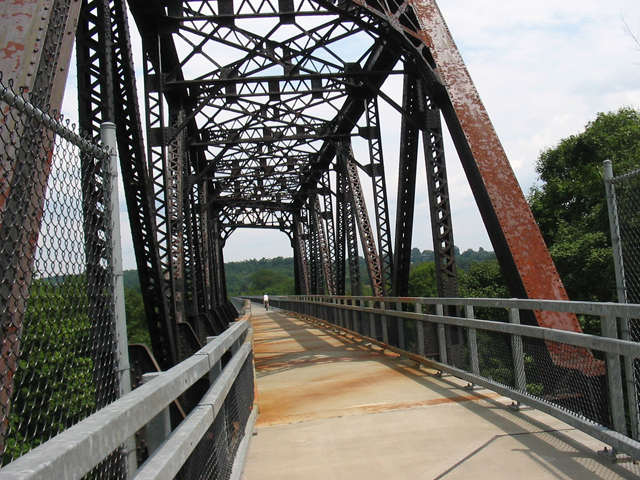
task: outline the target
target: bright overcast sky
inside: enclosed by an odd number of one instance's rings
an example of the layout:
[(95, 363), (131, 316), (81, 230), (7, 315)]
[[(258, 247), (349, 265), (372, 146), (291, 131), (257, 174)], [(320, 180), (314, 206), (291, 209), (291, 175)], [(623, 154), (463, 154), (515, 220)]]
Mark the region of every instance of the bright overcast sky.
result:
[[(439, 5), (508, 155), (522, 188), (526, 193), (536, 180), (534, 165), (541, 150), (554, 146), (563, 138), (581, 132), (587, 122), (595, 118), (597, 113), (615, 110), (623, 106), (640, 107), (640, 52), (630, 36), (625, 33), (623, 19), (632, 31), (640, 38), (640, 0), (516, 0), (509, 2), (497, 0), (440, 0)], [(461, 250), (480, 247), (492, 249), (453, 149), (448, 147), (448, 170), (453, 211), (454, 239)], [(282, 232), (249, 229), (235, 231), (225, 247), (225, 261), (233, 261), (263, 257), (292, 256), (292, 251), (286, 236)], [(421, 249), (432, 249), (426, 200), (416, 206), (416, 226), (413, 245)], [(125, 268), (135, 268), (130, 240), (125, 238)]]

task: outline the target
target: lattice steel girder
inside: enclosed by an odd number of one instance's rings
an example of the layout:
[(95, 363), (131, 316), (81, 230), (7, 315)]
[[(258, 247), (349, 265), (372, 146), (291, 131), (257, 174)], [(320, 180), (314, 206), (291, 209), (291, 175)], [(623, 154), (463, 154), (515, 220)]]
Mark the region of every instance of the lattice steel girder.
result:
[(426, 168), (432, 230), (436, 269), (438, 295), (444, 297), (458, 297), (457, 270), (449, 194), (444, 151), (444, 144), (439, 110), (430, 102), (427, 106), (427, 99), (421, 95), (422, 105), (421, 112), (427, 120), (427, 128), (423, 133), (423, 141), (425, 152), (425, 164)]
[(374, 295), (379, 296), (384, 296), (384, 290), (381, 265), (380, 260), (374, 240), (372, 228), (360, 182), (357, 168), (350, 155), (347, 160), (346, 168), (350, 186), (354, 211), (362, 243), (366, 262), (371, 282)]
[[(384, 19), (413, 45), (424, 61), (421, 67), (446, 120), (495, 250), (513, 295), (522, 298), (569, 299), (504, 151), (443, 17), (434, 0), (409, 0), (402, 2), (351, 0)], [(540, 326), (581, 331), (576, 316), (554, 313), (539, 314), (535, 315)]]
[(393, 294), (399, 296), (408, 296), (414, 214), (416, 185), (418, 148), (419, 144), (419, 128), (416, 121), (412, 121), (418, 114), (417, 72), (413, 69), (405, 68), (403, 91), (402, 109), (406, 112), (402, 117), (401, 124), (398, 176), (395, 240), (393, 272)]
[(83, 2), (77, 33), (78, 90), (81, 130), (97, 138), (100, 124), (107, 120), (116, 123), (119, 155), (135, 253), (154, 356), (164, 370), (178, 363), (174, 328), (160, 266), (156, 229), (156, 213), (151, 192), (143, 139), (125, 4), (123, 0), (96, 0)]
[(329, 249), (327, 242), (327, 236), (325, 220), (323, 213), (321, 209), (320, 203), (317, 193), (310, 198), (310, 213), (314, 218), (314, 222), (318, 238), (318, 248), (319, 258), (321, 262), (321, 266), (323, 277), (323, 282), (326, 287), (328, 295), (335, 295), (335, 290), (331, 266), (331, 261)]
[(366, 129), (360, 133), (368, 140), (370, 164), (366, 166), (367, 173), (371, 175), (374, 199), (374, 215), (376, 220), (379, 257), (381, 264), (381, 280), (383, 295), (389, 295), (393, 284), (392, 272), (393, 258), (392, 248), (385, 174), (379, 111), (377, 97), (375, 96), (366, 102), (365, 114), (366, 118)]
[(328, 251), (329, 275), (329, 279), (328, 283), (330, 291), (336, 292), (336, 264), (337, 260), (336, 257), (338, 248), (336, 245), (336, 237), (334, 217), (334, 213), (332, 198), (334, 195), (331, 191), (330, 171), (325, 171), (320, 180), (319, 190), (318, 194), (323, 197), (323, 201), (321, 215), (324, 221), (326, 228), (326, 240)]
[(335, 253), (335, 258), (334, 262), (335, 268), (336, 295), (346, 295), (346, 252), (345, 248), (346, 234), (346, 229), (345, 225), (346, 221), (345, 193), (344, 180), (341, 174), (338, 166), (336, 166), (336, 189), (335, 202), (336, 206), (335, 223), (335, 241), (334, 245)]
[(162, 368), (167, 369), (177, 363), (177, 353), (168, 300), (164, 287), (164, 280), (160, 269), (159, 250), (157, 243), (155, 206), (152, 199), (143, 138), (126, 10), (124, 0), (103, 0), (91, 2), (86, 2), (78, 29), (77, 42), (80, 120), (83, 131), (96, 133), (101, 121), (108, 119), (116, 124), (119, 155), (129, 219), (141, 287), (154, 355)]
[(304, 222), (300, 211), (293, 212), (293, 235), (292, 242), (294, 249), (294, 255), (296, 267), (296, 292), (300, 291), (300, 294), (309, 294), (309, 273), (308, 268), (306, 246), (305, 239), (306, 235)]

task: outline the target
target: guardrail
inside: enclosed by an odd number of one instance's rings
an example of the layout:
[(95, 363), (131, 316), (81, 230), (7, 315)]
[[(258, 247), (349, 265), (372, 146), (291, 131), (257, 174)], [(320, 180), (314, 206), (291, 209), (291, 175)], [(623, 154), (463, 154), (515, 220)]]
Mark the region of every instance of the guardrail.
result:
[[(69, 480), (81, 478), (114, 452), (122, 448), (124, 443), (142, 428), (153, 429), (156, 448), (145, 463), (135, 472), (134, 479), (222, 479), (239, 478), (257, 413), (254, 403), (254, 377), (252, 353), (252, 330), (247, 316), (233, 324), (219, 337), (210, 337), (208, 344), (191, 357), (165, 372), (158, 374), (148, 382), (1, 469), (0, 476), (3, 480), (28, 479), (62, 479)], [(168, 424), (168, 406), (197, 382), (207, 376), (211, 385), (208, 391), (183, 422), (172, 433)]]
[[(471, 382), (469, 386), (480, 385), (513, 399), (515, 407), (524, 404), (552, 415), (613, 447), (613, 454), (623, 453), (640, 460), (640, 444), (638, 440), (638, 389), (640, 344), (628, 338), (629, 325), (640, 322), (640, 305), (541, 300), (493, 299), (291, 296), (270, 298), (272, 306), (324, 322), (336, 330), (359, 337), (365, 341), (396, 352), (420, 363)], [(599, 336), (522, 324), (533, 323), (534, 312), (600, 317), (603, 335)], [(504, 321), (476, 319), (474, 311), (488, 317), (504, 316)]]

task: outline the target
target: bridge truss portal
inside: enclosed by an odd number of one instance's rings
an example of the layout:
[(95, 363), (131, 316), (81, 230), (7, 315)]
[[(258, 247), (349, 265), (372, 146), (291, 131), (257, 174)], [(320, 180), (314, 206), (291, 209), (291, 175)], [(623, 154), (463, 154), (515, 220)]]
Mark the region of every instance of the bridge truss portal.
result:
[[(501, 145), (434, 0), (128, 0), (83, 0), (80, 7), (65, 0), (42, 0), (35, 5), (5, 7), (39, 12), (9, 39), (24, 56), (13, 65), (6, 58), (0, 68), (28, 91), (38, 91), (43, 103), (59, 108), (75, 28), (81, 130), (97, 138), (101, 122), (112, 121), (117, 127), (119, 154), (133, 239), (154, 353), (162, 369), (175, 364), (208, 336), (223, 331), (227, 298), (224, 275), (224, 244), (237, 228), (279, 228), (289, 237), (294, 254), (297, 294), (345, 295), (349, 278), (351, 294), (360, 295), (362, 274), (369, 276), (374, 295), (407, 296), (415, 205), (418, 162), (424, 160), (440, 296), (457, 296), (454, 242), (442, 129), (447, 126), (514, 298), (568, 299)], [(136, 79), (128, 20), (128, 10), (143, 41), (142, 79)], [(580, 330), (574, 315), (536, 314), (536, 322), (542, 326)], [(142, 84), (144, 105), (139, 106), (136, 81)], [(359, 253), (365, 257), (366, 272), (360, 272)], [(389, 185), (397, 185), (397, 193), (389, 192)]]

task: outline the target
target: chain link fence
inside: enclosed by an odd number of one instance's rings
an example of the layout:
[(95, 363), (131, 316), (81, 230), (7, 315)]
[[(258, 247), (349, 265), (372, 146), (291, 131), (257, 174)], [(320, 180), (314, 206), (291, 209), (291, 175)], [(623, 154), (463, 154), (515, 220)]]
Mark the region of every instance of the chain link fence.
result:
[(627, 303), (640, 303), (640, 169), (629, 173), (610, 179), (611, 187), (610, 199), (615, 205), (613, 215), (618, 227), (619, 243), (618, 247), (622, 260), (622, 281)]
[[(619, 302), (640, 304), (640, 169), (615, 177), (613, 175), (613, 167), (611, 161), (605, 161), (604, 165), (606, 194), (609, 213), (618, 298)], [(633, 438), (640, 439), (640, 414), (638, 406), (640, 402), (640, 361), (636, 359), (625, 359), (624, 370), (625, 380), (630, 386), (627, 392), (630, 404), (635, 407), (630, 409), (629, 418)], [(621, 321), (621, 338), (638, 342), (640, 338), (640, 320), (636, 319), (626, 318)]]
[[(108, 152), (78, 136), (68, 124), (62, 124), (29, 103), (27, 93), (2, 84), (0, 75), (0, 298), (1, 331), (0, 374), (0, 446), (4, 466), (119, 397), (119, 383), (117, 339), (114, 321), (114, 291), (111, 255), (110, 181)], [(123, 465), (119, 451), (92, 474), (92, 478), (120, 478)]]

